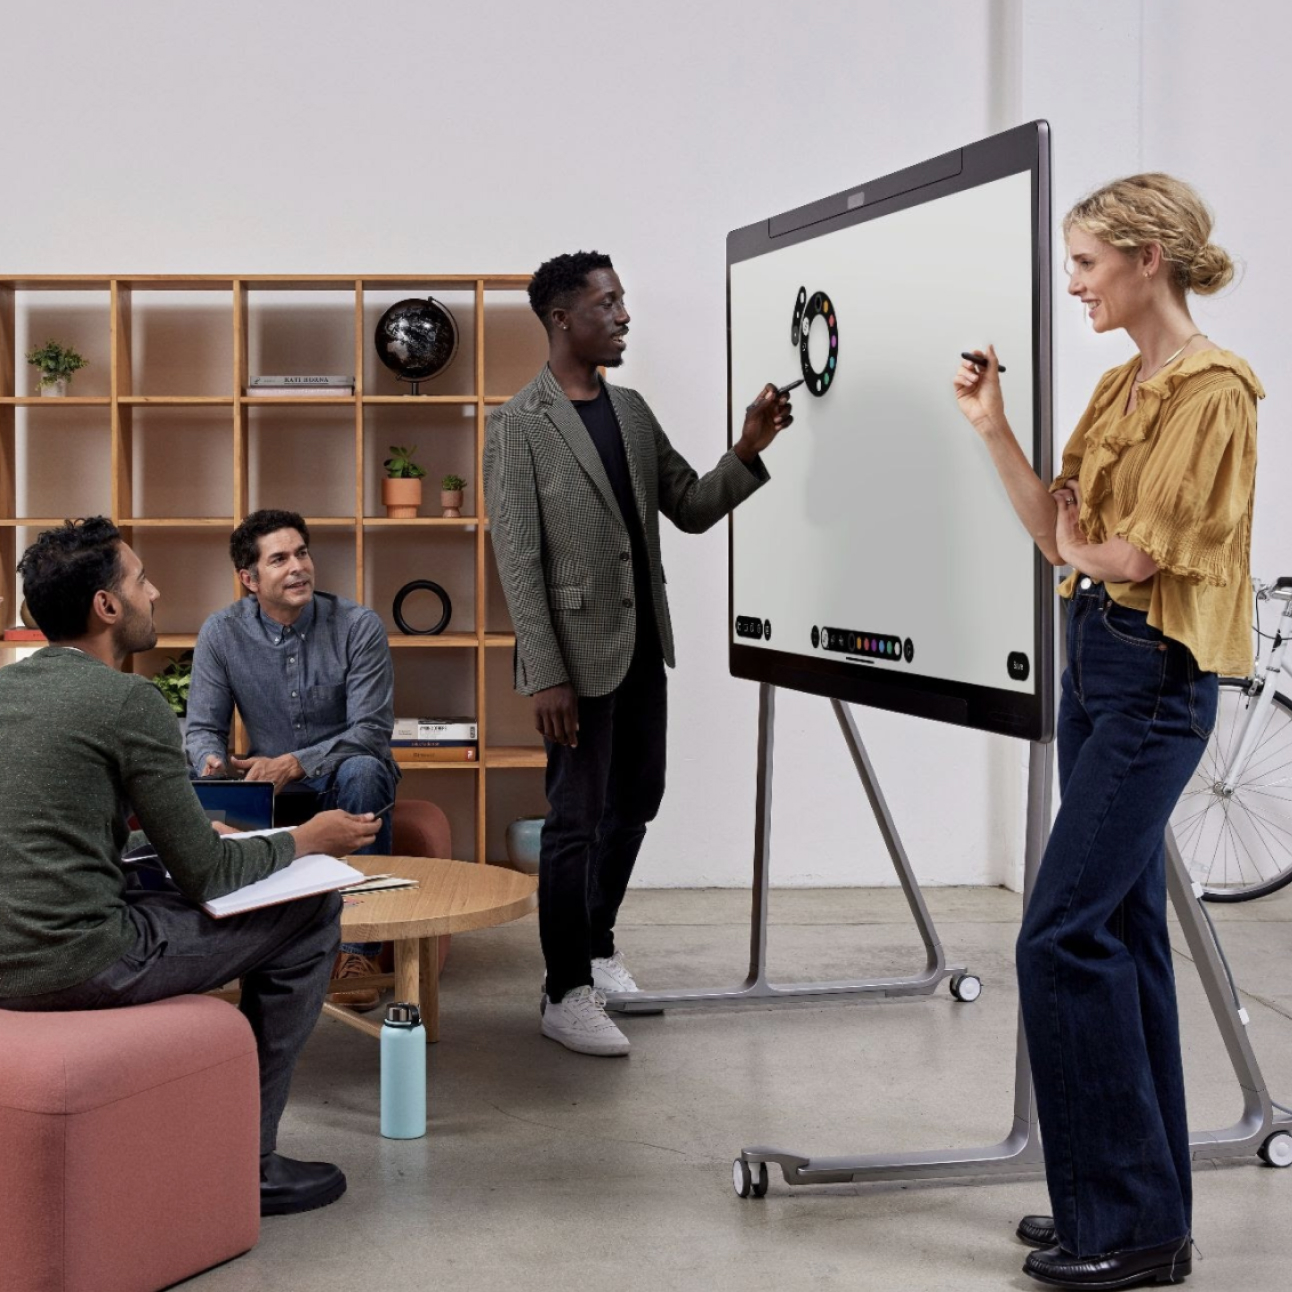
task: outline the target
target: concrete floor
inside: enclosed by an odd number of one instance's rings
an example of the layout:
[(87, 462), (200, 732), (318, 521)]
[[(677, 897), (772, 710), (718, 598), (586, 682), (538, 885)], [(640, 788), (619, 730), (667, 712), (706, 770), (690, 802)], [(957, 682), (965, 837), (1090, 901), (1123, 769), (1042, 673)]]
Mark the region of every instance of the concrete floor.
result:
[[(789, 1190), (776, 1173), (766, 1200), (739, 1201), (730, 1184), (730, 1161), (741, 1147), (765, 1142), (816, 1156), (992, 1143), (1010, 1123), (1017, 997), (1010, 962), (1021, 899), (1001, 890), (931, 889), (925, 894), (948, 954), (984, 978), (984, 995), (972, 1006), (954, 1003), (945, 988), (927, 1000), (668, 1015), (624, 1021), (634, 1047), (628, 1060), (576, 1056), (539, 1036), (537, 1002), (541, 968), (535, 920), (455, 938), (442, 983), (442, 1041), (430, 1050), (431, 1133), (424, 1141), (392, 1142), (378, 1135), (378, 1047), (333, 1020), (322, 1020), (301, 1061), (283, 1129), (283, 1152), (339, 1162), (350, 1177), (347, 1196), (325, 1211), (266, 1221), (256, 1250), (183, 1286), (201, 1292), (595, 1289), (620, 1292), (736, 1287), (930, 1290), (1037, 1287), (1020, 1272), (1026, 1250), (1012, 1236), (1019, 1215), (1048, 1208), (1040, 1179), (978, 1184), (831, 1186)], [(796, 890), (773, 895), (772, 977), (800, 980), (905, 973), (923, 961), (901, 894), (890, 890)], [(1197, 1168), (1194, 1285), (1257, 1292), (1287, 1287), (1284, 1225), (1292, 1202), (1292, 1171), (1274, 1171), (1252, 1161)], [(620, 943), (643, 986), (717, 986), (740, 980), (748, 952), (748, 895), (724, 891), (635, 891), (622, 912)], [(1251, 1017), (1251, 1035), (1273, 1097), (1292, 1106), (1292, 890), (1253, 904), (1214, 909)], [(1177, 954), (1193, 1126), (1214, 1130), (1235, 1121), (1242, 1102), (1192, 966)]]

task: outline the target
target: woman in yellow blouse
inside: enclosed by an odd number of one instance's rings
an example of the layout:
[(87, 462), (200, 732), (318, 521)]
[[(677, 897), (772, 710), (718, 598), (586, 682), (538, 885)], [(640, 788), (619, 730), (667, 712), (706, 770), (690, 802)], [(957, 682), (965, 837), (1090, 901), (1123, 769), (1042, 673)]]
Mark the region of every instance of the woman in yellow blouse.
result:
[(1075, 567), (1060, 591), (1069, 601), (1067, 648), (1057, 734), (1062, 801), (1016, 946), (1020, 993), (1034, 1078), (1053, 1216), (1025, 1216), (1018, 1235), (1037, 1246), (1023, 1269), (1043, 1282), (1074, 1287), (1117, 1288), (1181, 1280), (1191, 1272), (1190, 1154), (1166, 909), (1163, 834), (1176, 800), (1199, 761), (1216, 718), (1217, 674), (1245, 674), (1251, 667), (1249, 552), (1256, 453), (1256, 400), (1264, 394), (1248, 364), (1201, 333), (1190, 315), (1186, 294), (1216, 292), (1233, 278), (1231, 259), (1210, 241), (1211, 215), (1192, 188), (1164, 174), (1144, 174), (1110, 183), (1080, 202), (1065, 218), (1071, 293), (1081, 300), (1096, 333), (1124, 329), (1139, 353), (1103, 377), (1065, 449), (1059, 476), (1049, 487), (1034, 474), (1006, 420), (994, 350), (960, 367), (953, 382), (959, 406), (981, 436), (1021, 520), (1051, 563)]

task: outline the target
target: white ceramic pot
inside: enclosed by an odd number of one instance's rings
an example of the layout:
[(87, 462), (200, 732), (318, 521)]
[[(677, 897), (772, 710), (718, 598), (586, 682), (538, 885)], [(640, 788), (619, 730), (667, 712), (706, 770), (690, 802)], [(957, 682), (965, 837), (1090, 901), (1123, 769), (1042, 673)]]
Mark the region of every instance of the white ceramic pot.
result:
[(40, 386), (40, 396), (45, 397), (67, 397), (69, 385), (68, 378), (59, 378), (50, 381), (42, 380)]

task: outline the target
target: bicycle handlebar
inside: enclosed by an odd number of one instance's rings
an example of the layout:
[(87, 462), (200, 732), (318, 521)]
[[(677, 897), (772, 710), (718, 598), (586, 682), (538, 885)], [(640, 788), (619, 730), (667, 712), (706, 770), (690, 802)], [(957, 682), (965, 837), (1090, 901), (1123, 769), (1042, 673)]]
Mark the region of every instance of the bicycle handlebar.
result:
[(1273, 599), (1288, 601), (1292, 605), (1292, 576), (1283, 576), (1271, 583), (1258, 579), (1253, 580), (1254, 591), (1257, 599), (1262, 601)]

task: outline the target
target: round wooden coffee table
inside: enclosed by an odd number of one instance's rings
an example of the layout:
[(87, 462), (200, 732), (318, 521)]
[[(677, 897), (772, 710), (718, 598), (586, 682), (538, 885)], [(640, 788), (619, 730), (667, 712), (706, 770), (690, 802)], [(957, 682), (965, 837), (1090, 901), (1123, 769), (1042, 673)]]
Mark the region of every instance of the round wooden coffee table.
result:
[[(438, 1040), (439, 937), (500, 925), (517, 919), (537, 909), (537, 879), (501, 867), (435, 858), (366, 855), (344, 859), (365, 874), (389, 873), (416, 880), (419, 887), (347, 896), (341, 919), (342, 939), (348, 942), (394, 942), (395, 973), (334, 981), (331, 990), (352, 990), (369, 986), (394, 986), (397, 1000), (418, 1001), (429, 1042)], [(345, 1007), (325, 1004), (325, 1013), (372, 1036), (380, 1036), (382, 1026)]]

